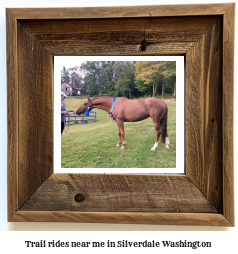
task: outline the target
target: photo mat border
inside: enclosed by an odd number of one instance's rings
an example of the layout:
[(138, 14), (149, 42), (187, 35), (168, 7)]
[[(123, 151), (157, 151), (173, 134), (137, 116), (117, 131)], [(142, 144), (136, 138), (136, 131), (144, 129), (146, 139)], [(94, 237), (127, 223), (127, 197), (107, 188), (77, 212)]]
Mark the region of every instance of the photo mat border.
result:
[[(54, 57), (54, 108), (56, 109), (54, 115), (54, 154), (58, 155), (61, 153), (60, 149), (61, 145), (59, 137), (56, 133), (60, 133), (60, 126), (56, 123), (60, 122), (60, 112), (56, 110), (58, 110), (57, 105), (59, 105), (59, 95), (60, 91), (57, 86), (61, 81), (61, 69), (64, 63), (73, 63), (69, 66), (77, 65), (79, 60), (84, 62), (89, 61), (176, 61), (176, 90), (177, 88), (176, 97), (176, 119), (180, 119), (176, 123), (176, 133), (179, 133), (179, 135), (176, 134), (176, 144), (179, 144), (179, 148), (176, 147), (176, 168), (107, 168), (61, 168), (61, 160), (59, 160), (59, 156), (54, 156), (54, 173), (123, 173), (127, 174), (130, 173), (150, 173), (157, 174), (161, 173), (172, 174), (185, 174), (184, 165), (184, 93), (185, 95), (184, 88), (185, 85), (184, 80), (184, 56), (132, 56), (134, 57), (126, 56), (91, 56), (89, 57), (85, 56), (75, 57), (77, 56), (70, 57)], [(117, 136), (117, 132), (115, 132), (115, 136)], [(153, 123), (151, 120), (151, 126)]]

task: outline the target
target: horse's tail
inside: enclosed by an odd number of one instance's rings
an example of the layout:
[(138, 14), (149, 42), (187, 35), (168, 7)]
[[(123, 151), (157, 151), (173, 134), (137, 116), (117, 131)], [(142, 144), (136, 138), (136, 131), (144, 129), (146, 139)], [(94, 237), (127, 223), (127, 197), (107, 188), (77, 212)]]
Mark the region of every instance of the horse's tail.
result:
[(165, 144), (163, 143), (165, 143), (165, 139), (167, 135), (167, 124), (168, 108), (166, 104), (164, 105), (166, 105), (166, 109), (164, 114), (160, 122), (161, 126), (161, 143)]

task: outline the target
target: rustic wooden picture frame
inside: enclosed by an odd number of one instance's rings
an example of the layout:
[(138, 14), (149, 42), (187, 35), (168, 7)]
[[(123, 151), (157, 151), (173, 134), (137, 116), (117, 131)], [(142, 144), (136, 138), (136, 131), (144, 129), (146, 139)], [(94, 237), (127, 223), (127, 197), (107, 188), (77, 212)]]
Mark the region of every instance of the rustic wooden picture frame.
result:
[[(76, 222), (131, 223), (171, 225), (197, 225), (234, 226), (233, 141), (233, 83), (234, 61), (234, 28), (235, 4), (182, 5), (93, 8), (33, 8), (6, 9), (7, 35), (8, 140), (8, 222)], [(53, 56), (61, 55), (184, 55), (186, 60), (185, 137), (185, 175), (81, 174), (54, 174), (53, 156)]]

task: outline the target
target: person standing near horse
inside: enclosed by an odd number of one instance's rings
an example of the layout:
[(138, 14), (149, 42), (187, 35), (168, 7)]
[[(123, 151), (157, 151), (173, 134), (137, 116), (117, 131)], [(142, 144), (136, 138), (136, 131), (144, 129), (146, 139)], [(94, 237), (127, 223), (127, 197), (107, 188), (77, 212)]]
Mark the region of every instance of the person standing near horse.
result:
[(65, 98), (67, 98), (66, 94), (63, 92), (61, 92), (61, 136), (62, 134), (62, 133), (65, 127), (65, 115), (69, 114), (68, 113), (66, 110), (66, 107), (64, 102), (63, 102)]

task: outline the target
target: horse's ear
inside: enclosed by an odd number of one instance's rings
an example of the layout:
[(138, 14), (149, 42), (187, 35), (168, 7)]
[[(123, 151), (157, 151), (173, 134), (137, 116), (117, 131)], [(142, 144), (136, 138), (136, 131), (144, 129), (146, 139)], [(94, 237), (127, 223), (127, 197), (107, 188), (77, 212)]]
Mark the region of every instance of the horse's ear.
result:
[(92, 101), (93, 98), (90, 98), (87, 94), (87, 99), (90, 101)]

